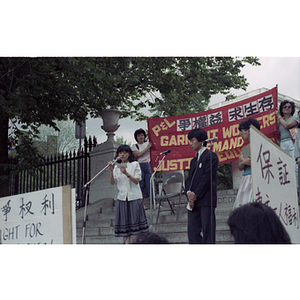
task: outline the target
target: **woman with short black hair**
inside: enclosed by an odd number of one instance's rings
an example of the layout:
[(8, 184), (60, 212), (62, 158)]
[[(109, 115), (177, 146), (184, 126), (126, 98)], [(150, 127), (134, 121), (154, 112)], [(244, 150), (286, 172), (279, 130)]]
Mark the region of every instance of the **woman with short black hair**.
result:
[(272, 208), (259, 202), (252, 202), (244, 205), (232, 211), (227, 222), (232, 236), (234, 237), (235, 243), (250, 244), (272, 244), (277, 243), (282, 244), (286, 243), (290, 244), (291, 240), (289, 235), (278, 217)]
[[(252, 185), (251, 163), (250, 150), (249, 151), (250, 145), (246, 145), (248, 146), (243, 147), (241, 156), (239, 158), (238, 169), (243, 172), (242, 176), (242, 180), (240, 185), (233, 208), (235, 208), (250, 202), (253, 202)], [(250, 142), (250, 126), (252, 125), (259, 130), (261, 125), (257, 119), (251, 117), (247, 119), (242, 121), (241, 121), (238, 128), (240, 132), (242, 138), (244, 142)], [(246, 151), (246, 147), (248, 150)]]
[[(280, 147), (285, 151), (292, 156), (293, 160), (295, 159), (294, 154), (294, 141), (292, 140), (292, 136), (290, 130), (291, 129), (298, 126), (299, 122), (299, 120), (298, 116), (294, 116), (295, 110), (295, 106), (294, 102), (286, 100), (283, 100), (280, 105), (279, 110), (276, 110), (276, 114), (278, 122), (278, 133), (280, 137)], [(295, 168), (296, 182), (298, 186), (298, 168), (296, 163), (294, 164)]]
[[(152, 188), (150, 184), (151, 177), (152, 175), (151, 171), (150, 158), (150, 148), (152, 147), (152, 143), (146, 140), (147, 136), (147, 135), (144, 129), (140, 128), (141, 129), (137, 129), (134, 133), (134, 137), (137, 142), (137, 144), (133, 144), (131, 148), (139, 163), (142, 172), (142, 176), (140, 182), (139, 182), (141, 190), (143, 194), (144, 198), (149, 198), (151, 194), (150, 190)], [(158, 205), (158, 201), (154, 201), (156, 202), (156, 208)], [(144, 205), (145, 209), (147, 208)], [(155, 196), (156, 194), (156, 190), (155, 192)], [(154, 193), (152, 193), (153, 196), (154, 194)], [(154, 207), (154, 202), (153, 205)]]
[(133, 153), (128, 145), (122, 145), (117, 148), (116, 159), (119, 155), (120, 159), (115, 165), (112, 161), (108, 163), (110, 171), (110, 182), (112, 185), (117, 184), (118, 192), (115, 209), (115, 237), (124, 237), (124, 243), (128, 244), (132, 235), (136, 236), (137, 234), (148, 232), (149, 230), (143, 203), (143, 199), (139, 184), (141, 177), (141, 170), (138, 162), (137, 162)]

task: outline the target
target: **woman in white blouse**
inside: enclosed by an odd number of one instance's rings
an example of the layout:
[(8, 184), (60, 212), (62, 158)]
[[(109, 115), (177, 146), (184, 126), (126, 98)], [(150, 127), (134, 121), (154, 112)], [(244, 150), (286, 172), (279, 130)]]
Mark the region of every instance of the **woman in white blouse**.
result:
[(137, 235), (141, 233), (148, 232), (149, 230), (143, 203), (143, 198), (139, 183), (141, 179), (141, 170), (138, 162), (137, 162), (133, 153), (129, 146), (125, 145), (118, 146), (116, 157), (120, 156), (121, 163), (114, 164), (113, 162), (109, 162), (110, 176), (110, 182), (113, 186), (116, 182), (118, 191), (116, 203), (115, 222), (115, 237), (124, 237), (124, 243), (130, 243), (130, 239), (132, 235)]

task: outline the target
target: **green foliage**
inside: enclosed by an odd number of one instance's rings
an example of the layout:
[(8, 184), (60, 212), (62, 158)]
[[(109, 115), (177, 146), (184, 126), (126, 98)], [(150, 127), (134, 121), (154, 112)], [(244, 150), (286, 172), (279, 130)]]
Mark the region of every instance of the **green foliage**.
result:
[(76, 57), (39, 57), (35, 58), (21, 57), (0, 57), (0, 167), (0, 176), (7, 174), (4, 170), (8, 160), (8, 119), (14, 124), (10, 131), (11, 137), (19, 139), (21, 130), (27, 130), (29, 134), (26, 138), (27, 148), (17, 141), (17, 151), (24, 167), (34, 163), (33, 157), (35, 150), (28, 154), (23, 151), (30, 151), (31, 144), (30, 140), (38, 135), (42, 124), (59, 131), (58, 121), (67, 120), (83, 121), (89, 113), (92, 117), (98, 117), (100, 110), (109, 108), (118, 109), (123, 112), (123, 118), (131, 117), (139, 121), (147, 119), (140, 109), (149, 106), (152, 112), (160, 116), (177, 115), (201, 111), (207, 107), (211, 95), (221, 93), (230, 97), (229, 88), (240, 89), (247, 89), (247, 80), (239, 73), (246, 63), (259, 66), (258, 58), (253, 57), (242, 58), (220, 57)]
[(18, 147), (16, 147), (16, 149), (14, 157), (18, 162), (18, 164), (17, 169), (13, 170), (14, 173), (21, 171), (26, 170), (31, 174), (34, 174), (35, 170), (39, 168), (37, 167), (43, 163), (43, 156), (39, 153), (38, 149), (34, 146), (33, 141), (28, 134), (24, 133), (17, 133), (18, 143)]
[(220, 93), (225, 94), (228, 101), (236, 97), (230, 93), (230, 89), (245, 89), (248, 85), (246, 78), (240, 74), (242, 68), (248, 63), (255, 66), (260, 64), (257, 58), (253, 57), (240, 58), (224, 57), (178, 57), (173, 59), (172, 64), (164, 72), (164, 81), (160, 78), (162, 86), (159, 89), (161, 97), (155, 97), (155, 102), (150, 104), (151, 107), (150, 112), (154, 113), (154, 116), (173, 116), (204, 111), (208, 106), (211, 96)]
[(217, 173), (217, 190), (225, 190), (232, 189), (233, 187), (232, 168), (232, 167), (231, 163), (226, 163), (218, 166)]
[(78, 150), (79, 146), (79, 140), (75, 138), (75, 123), (69, 120), (67, 121), (58, 121), (56, 122), (57, 126), (59, 129), (59, 131), (57, 131), (53, 128), (45, 125), (40, 126), (39, 129), (39, 133), (37, 139), (34, 140), (37, 141), (44, 142), (40, 144), (40, 145), (42, 152), (45, 152), (45, 145), (47, 145), (47, 136), (57, 136), (58, 142), (57, 152), (76, 151)]
[(129, 145), (127, 146), (131, 147), (131, 142), (127, 142), (123, 136), (121, 137), (116, 136), (115, 138), (116, 142), (117, 142), (123, 145)]

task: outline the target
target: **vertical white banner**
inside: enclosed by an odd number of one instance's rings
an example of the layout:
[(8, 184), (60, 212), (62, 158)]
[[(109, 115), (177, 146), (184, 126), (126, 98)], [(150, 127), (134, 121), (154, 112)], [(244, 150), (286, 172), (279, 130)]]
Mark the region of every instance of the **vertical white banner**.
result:
[(299, 211), (296, 180), (294, 164), (292, 157), (265, 136), (258, 130), (251, 125), (250, 131), (251, 165), (253, 196), (254, 201), (264, 203), (274, 209), (290, 236), (292, 243), (300, 243)]

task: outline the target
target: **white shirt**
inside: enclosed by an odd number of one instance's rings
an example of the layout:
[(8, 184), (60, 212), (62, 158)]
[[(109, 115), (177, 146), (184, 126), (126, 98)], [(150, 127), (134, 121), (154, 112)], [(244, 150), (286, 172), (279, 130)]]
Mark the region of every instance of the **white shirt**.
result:
[(199, 160), (199, 159), (202, 154), (207, 148), (203, 146), (197, 153), (198, 153), (198, 162)]
[[(117, 184), (118, 193), (117, 198), (117, 199), (125, 201), (127, 197), (128, 201), (134, 200), (141, 199), (143, 198), (141, 190), (139, 184), (136, 184), (131, 181), (126, 175), (122, 173), (118, 167), (116, 165), (113, 171), (114, 178)], [(141, 180), (141, 170), (138, 162), (134, 161), (135, 162), (127, 163), (127, 167), (126, 169), (129, 174)]]
[[(150, 161), (150, 150), (148, 149), (145, 154), (144, 154), (140, 157), (137, 158), (138, 162), (141, 163), (149, 163)], [(132, 151), (137, 151), (141, 152), (142, 151), (148, 146), (149, 142), (145, 142), (142, 144), (138, 144), (139, 150), (136, 145), (137, 144), (135, 144), (131, 147)]]

